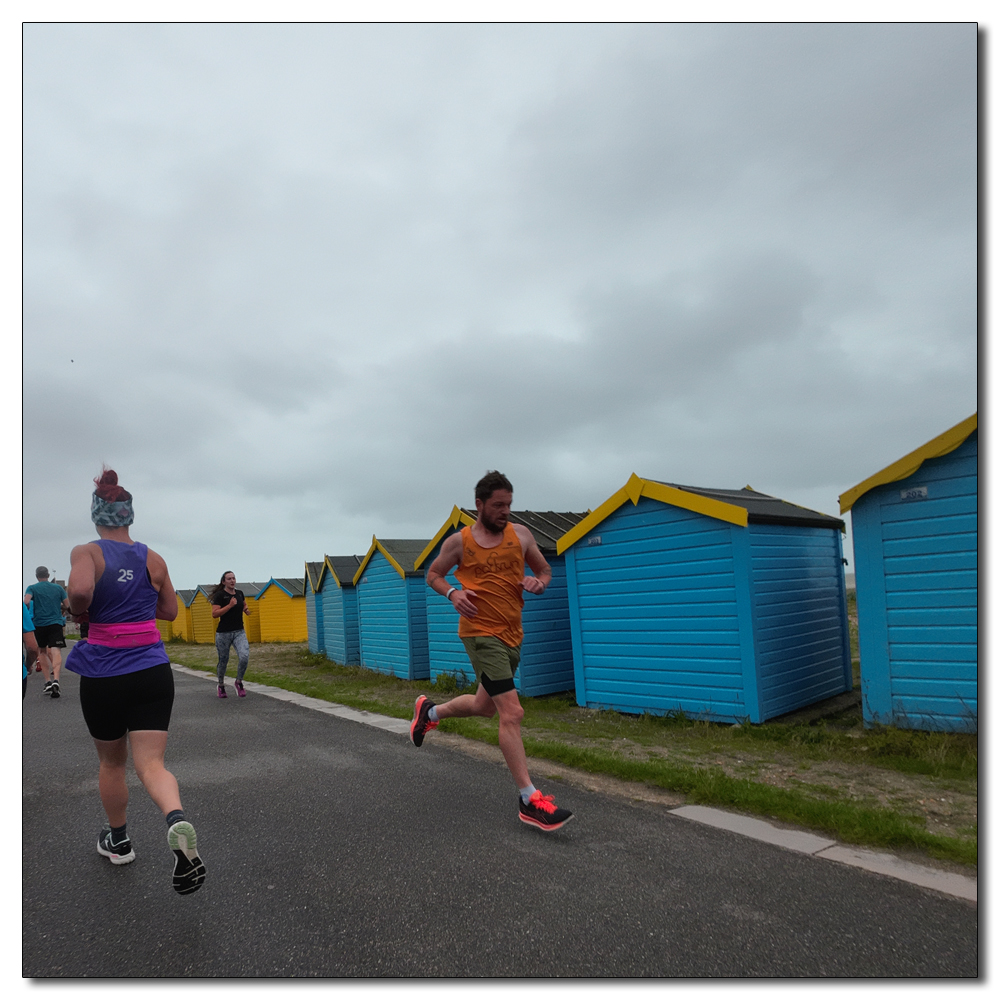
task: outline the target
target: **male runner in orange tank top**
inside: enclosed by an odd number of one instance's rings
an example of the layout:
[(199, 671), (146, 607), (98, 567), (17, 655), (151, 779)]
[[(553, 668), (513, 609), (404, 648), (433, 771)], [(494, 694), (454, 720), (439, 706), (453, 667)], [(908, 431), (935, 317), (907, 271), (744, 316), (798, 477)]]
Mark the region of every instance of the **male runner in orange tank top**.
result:
[[(514, 682), (523, 634), (521, 623), (522, 590), (541, 595), (551, 580), (551, 570), (527, 527), (509, 522), (513, 488), (505, 476), (493, 470), (476, 484), (477, 523), (447, 538), (426, 573), (427, 585), (450, 600), (459, 615), (459, 632), (480, 683), (475, 695), (462, 695), (438, 706), (422, 695), (416, 700), (410, 738), (419, 748), (426, 733), (436, 727), (442, 718), (499, 715), (499, 746), (519, 790), (519, 819), (548, 832), (559, 828), (572, 818), (572, 813), (555, 805), (553, 796), (545, 796), (532, 785), (521, 735), (522, 710)], [(451, 587), (445, 578), (457, 566), (455, 574), (462, 588)], [(535, 576), (524, 575), (525, 563)]]

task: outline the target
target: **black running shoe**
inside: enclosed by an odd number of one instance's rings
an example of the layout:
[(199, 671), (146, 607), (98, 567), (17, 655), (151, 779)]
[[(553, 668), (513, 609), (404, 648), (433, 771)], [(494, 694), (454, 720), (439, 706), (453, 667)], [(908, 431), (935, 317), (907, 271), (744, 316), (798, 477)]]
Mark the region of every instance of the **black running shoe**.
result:
[(54, 680), (50, 689), (49, 693), (51, 698), (55, 699), (60, 697), (60, 693), (59, 682)]
[(197, 840), (195, 830), (189, 822), (182, 820), (172, 825), (168, 830), (168, 844), (176, 857), (173, 875), (173, 887), (176, 892), (183, 895), (192, 893), (201, 887), (205, 879), (206, 869), (197, 852)]
[(46, 681), (43, 686), (43, 695), (49, 695), (54, 681)]
[(434, 703), (421, 694), (415, 702), (414, 717), (411, 724), (410, 735), (411, 740), (415, 746), (420, 747), (427, 732), (437, 728), (439, 723), (428, 719), (429, 710), (434, 707)]
[(135, 858), (135, 853), (128, 837), (118, 843), (112, 843), (112, 832), (110, 827), (106, 827), (100, 832), (97, 844), (97, 851), (103, 856), (107, 857), (113, 865), (121, 865), (131, 863)]
[(518, 795), (519, 817), (522, 822), (535, 826), (545, 831), (553, 831), (558, 829), (574, 817), (571, 811), (555, 806), (553, 795), (543, 796), (541, 792), (537, 790), (532, 795), (528, 803), (524, 803), (522, 798)]

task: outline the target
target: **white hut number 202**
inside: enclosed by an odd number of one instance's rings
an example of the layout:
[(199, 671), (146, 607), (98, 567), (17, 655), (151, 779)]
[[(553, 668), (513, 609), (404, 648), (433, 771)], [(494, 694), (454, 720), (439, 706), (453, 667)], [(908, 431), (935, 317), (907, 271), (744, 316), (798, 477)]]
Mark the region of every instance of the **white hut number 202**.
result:
[(124, 583), (133, 579), (133, 571), (130, 569), (123, 569), (125, 568), (119, 570), (118, 583)]

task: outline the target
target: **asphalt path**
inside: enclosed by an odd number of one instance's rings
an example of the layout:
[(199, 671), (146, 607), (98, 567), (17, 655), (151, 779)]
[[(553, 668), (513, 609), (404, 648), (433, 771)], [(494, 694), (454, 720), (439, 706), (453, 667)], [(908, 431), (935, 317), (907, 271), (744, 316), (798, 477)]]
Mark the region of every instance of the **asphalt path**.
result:
[(138, 858), (117, 868), (95, 852), (96, 836), (104, 820), (97, 790), (97, 758), (80, 713), (77, 677), (64, 671), (60, 700), (41, 695), (41, 674), (32, 674), (23, 708), (23, 844), (23, 886), (23, 973), (24, 977), (975, 977), (978, 971), (978, 917), (976, 905), (890, 878), (812, 857), (681, 819), (656, 804), (631, 803), (549, 780), (538, 784), (577, 815), (563, 830), (548, 835), (518, 822), (515, 789), (505, 768), (435, 744), (433, 732), (419, 751), (406, 737), (260, 695), (218, 700), (213, 683), (175, 670), (176, 695), (166, 762), (179, 781), (186, 814), (196, 827), (208, 877), (202, 890), (184, 898), (173, 893), (165, 822), (130, 771), (129, 832)]

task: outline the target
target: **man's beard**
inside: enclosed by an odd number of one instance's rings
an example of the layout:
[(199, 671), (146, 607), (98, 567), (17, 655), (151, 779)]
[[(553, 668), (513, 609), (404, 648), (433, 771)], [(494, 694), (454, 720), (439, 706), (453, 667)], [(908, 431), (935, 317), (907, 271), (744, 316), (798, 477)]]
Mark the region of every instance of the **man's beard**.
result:
[(489, 532), (493, 534), (502, 534), (507, 521), (502, 525), (490, 520), (484, 513), (480, 517), (480, 521), (483, 527)]

